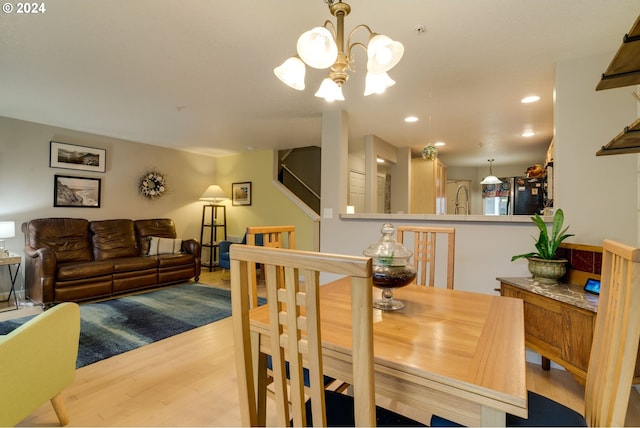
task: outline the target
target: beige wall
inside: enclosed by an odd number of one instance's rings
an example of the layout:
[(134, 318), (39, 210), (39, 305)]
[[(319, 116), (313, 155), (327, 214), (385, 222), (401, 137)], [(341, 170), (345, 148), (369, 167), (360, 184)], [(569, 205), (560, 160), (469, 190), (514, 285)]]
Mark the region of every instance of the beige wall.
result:
[(596, 84), (612, 58), (614, 53), (564, 62), (557, 65), (556, 80), (555, 127), (555, 205), (562, 208), (580, 243), (600, 245), (604, 238), (618, 240), (630, 245), (637, 245), (637, 164), (638, 155), (634, 154), (603, 156), (594, 156), (597, 151), (637, 118), (636, 102), (632, 95), (635, 86), (599, 91), (595, 91)]
[[(216, 181), (216, 162), (215, 158), (178, 151), (39, 124), (0, 117), (0, 220), (12, 220), (16, 222), (16, 237), (6, 240), (8, 250), (23, 255), (24, 238), (20, 230), (21, 223), (31, 219), (45, 217), (76, 217), (94, 219), (170, 217), (174, 219), (179, 236), (199, 239), (202, 204), (198, 199), (207, 186)], [(55, 174), (64, 175), (101, 178), (102, 182), (101, 208), (53, 208), (53, 187)], [(87, 172), (49, 167), (50, 140), (67, 143), (107, 149), (107, 171), (103, 173)], [(167, 194), (156, 200), (150, 200), (140, 195), (137, 188), (139, 178), (146, 172), (155, 168), (167, 176)], [(0, 267), (0, 293), (4, 292), (7, 284), (7, 269)], [(23, 284), (20, 277), (19, 290)]]
[(303, 250), (313, 250), (314, 240), (313, 232), (314, 220), (302, 211), (298, 207), (287, 195), (273, 179), (274, 157), (274, 151), (251, 151), (243, 154), (221, 157), (217, 159), (218, 173), (218, 183), (231, 198), (231, 187), (233, 182), (252, 182), (252, 206), (233, 206), (230, 200), (225, 202), (227, 209), (228, 234), (238, 238), (242, 237), (247, 226), (284, 225), (296, 225), (296, 248)]

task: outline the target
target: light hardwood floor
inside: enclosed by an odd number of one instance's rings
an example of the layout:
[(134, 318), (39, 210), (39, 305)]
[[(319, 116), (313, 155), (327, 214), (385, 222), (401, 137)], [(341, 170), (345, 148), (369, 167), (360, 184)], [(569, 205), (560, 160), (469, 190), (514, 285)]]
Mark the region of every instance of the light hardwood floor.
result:
[[(222, 320), (96, 363), (77, 370), (75, 382), (63, 392), (70, 418), (70, 426), (240, 426), (240, 421), (233, 350), (231, 319)], [(537, 364), (527, 364), (528, 388), (581, 412), (584, 390), (566, 371), (553, 369), (545, 372)], [(20, 426), (58, 426), (57, 419), (50, 403), (46, 403), (22, 422)], [(380, 399), (380, 404), (399, 411), (410, 417), (428, 423), (431, 415), (419, 414), (406, 406)], [(627, 426), (640, 426), (640, 396), (633, 390)], [(220, 280), (221, 271), (210, 273), (204, 271), (199, 282), (229, 288), (228, 272), (224, 280)], [(275, 422), (269, 418), (270, 426)]]

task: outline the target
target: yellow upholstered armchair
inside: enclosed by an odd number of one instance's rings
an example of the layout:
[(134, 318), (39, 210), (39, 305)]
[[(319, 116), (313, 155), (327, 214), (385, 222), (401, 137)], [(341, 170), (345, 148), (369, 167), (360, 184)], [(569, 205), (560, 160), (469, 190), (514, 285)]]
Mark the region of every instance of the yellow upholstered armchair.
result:
[(0, 337), (0, 426), (14, 426), (50, 399), (61, 425), (67, 425), (68, 419), (61, 393), (74, 379), (80, 332), (80, 315), (79, 306), (74, 303), (62, 303), (42, 313), (8, 334)]

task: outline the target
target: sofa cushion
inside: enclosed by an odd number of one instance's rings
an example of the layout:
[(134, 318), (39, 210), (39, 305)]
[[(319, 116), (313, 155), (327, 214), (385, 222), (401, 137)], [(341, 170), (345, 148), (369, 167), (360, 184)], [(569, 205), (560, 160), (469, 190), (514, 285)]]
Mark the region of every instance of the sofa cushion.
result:
[(114, 273), (128, 272), (133, 271), (141, 271), (149, 269), (154, 269), (158, 267), (158, 263), (157, 259), (146, 257), (133, 257), (131, 258), (122, 258), (111, 260), (110, 261), (113, 265)]
[(178, 266), (185, 265), (192, 265), (194, 262), (194, 256), (191, 254), (169, 254), (165, 255), (161, 255), (157, 256), (159, 264), (159, 268), (165, 268)]
[(113, 274), (113, 265), (111, 262), (103, 261), (98, 262), (65, 263), (58, 266), (57, 275), (57, 281), (68, 281), (83, 278), (89, 278)]
[(92, 261), (92, 256), (89, 238), (89, 221), (85, 219), (71, 218), (45, 218), (41, 219), (35, 219), (24, 223), (22, 227), (25, 237), (25, 245), (30, 246), (37, 249), (42, 248), (50, 248), (55, 252), (57, 263)]
[(149, 254), (149, 241), (147, 238), (153, 236), (165, 238), (177, 238), (174, 221), (171, 219), (144, 219), (142, 220), (135, 220), (134, 225), (136, 236), (141, 254)]
[(127, 257), (134, 257), (140, 255), (137, 246), (134, 231), (134, 221), (127, 219), (116, 219), (114, 220), (92, 221), (89, 226), (92, 233), (91, 240), (92, 240), (94, 260), (98, 261)]
[(165, 254), (176, 254), (182, 252), (182, 239), (165, 238), (152, 236), (148, 238), (149, 242), (149, 252), (145, 255), (151, 256)]

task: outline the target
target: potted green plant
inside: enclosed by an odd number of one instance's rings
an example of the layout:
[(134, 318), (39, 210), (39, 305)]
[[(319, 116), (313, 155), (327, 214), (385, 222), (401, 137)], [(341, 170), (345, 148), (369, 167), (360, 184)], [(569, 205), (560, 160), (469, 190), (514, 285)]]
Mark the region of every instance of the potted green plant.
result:
[(532, 252), (516, 255), (511, 258), (511, 262), (525, 257), (529, 262), (529, 269), (534, 279), (545, 284), (555, 284), (566, 272), (566, 267), (568, 260), (558, 258), (556, 252), (561, 243), (566, 239), (575, 235), (567, 233), (568, 226), (563, 228), (564, 220), (564, 214), (561, 208), (554, 212), (551, 235), (548, 234), (547, 226), (542, 218), (537, 214), (531, 218), (539, 230), (539, 235), (536, 241), (534, 236), (536, 252)]

